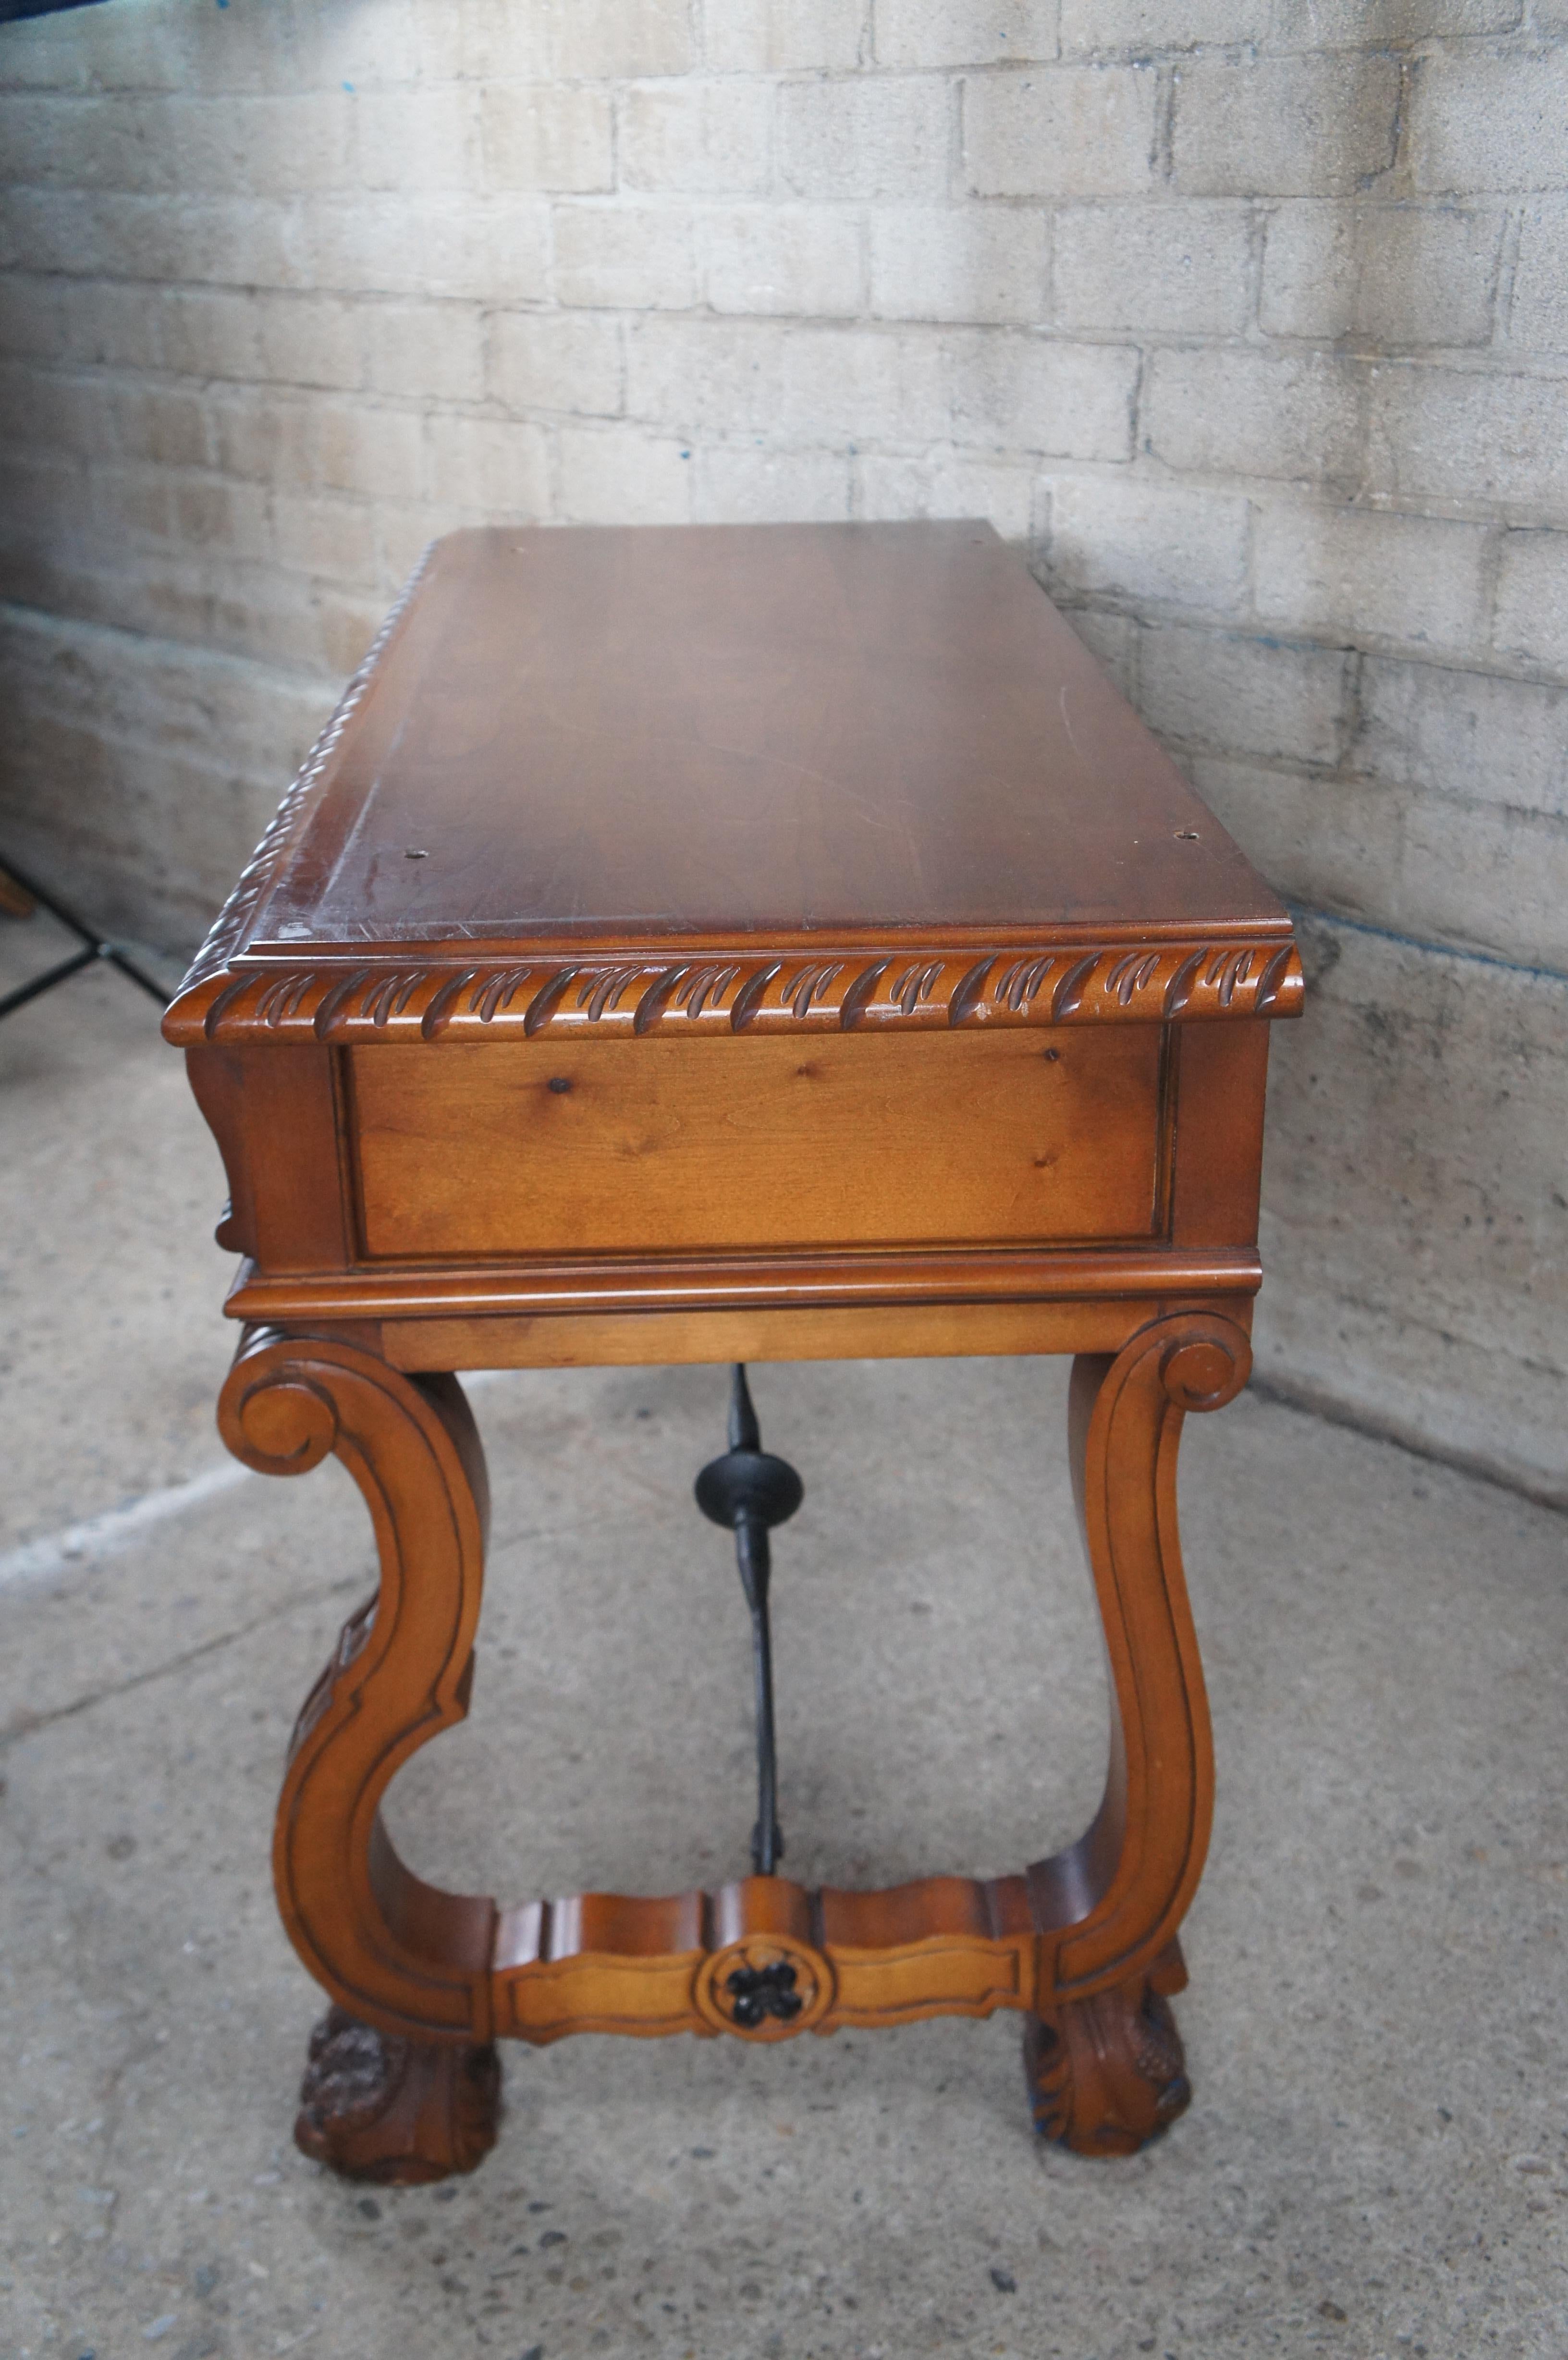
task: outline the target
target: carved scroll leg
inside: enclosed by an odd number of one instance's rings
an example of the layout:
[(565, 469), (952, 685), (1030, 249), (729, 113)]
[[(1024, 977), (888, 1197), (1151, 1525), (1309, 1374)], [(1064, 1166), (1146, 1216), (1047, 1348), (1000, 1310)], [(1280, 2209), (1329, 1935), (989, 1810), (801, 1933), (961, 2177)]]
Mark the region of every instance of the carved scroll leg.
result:
[(345, 2177), (387, 2184), (417, 2184), (474, 2169), (495, 2142), (501, 2110), (502, 2069), (494, 2045), (455, 2047), (421, 2043), (376, 2029), (334, 2005), (319, 2023), (311, 2038), (294, 2136), (301, 2151)]
[(495, 1907), (488, 1897), (452, 1895), (427, 1886), (400, 1863), (379, 1817), (379, 1801), (396, 1771), (419, 1746), (466, 1714), (478, 1615), (486, 1507), (483, 1457), (463, 1393), (451, 1377), (408, 1378), (353, 1344), (255, 1330), (245, 1337), (220, 1404), (220, 1427), (232, 1450), (259, 1472), (304, 1473), (332, 1451), (352, 1473), (373, 1513), (381, 1567), (376, 1596), (349, 1619), (298, 1721), (278, 1808), (273, 1865), (281, 1915), (299, 1957), (336, 2004), (314, 2034), (295, 2136), (304, 2152), (348, 2176), (388, 2182), (427, 2180), (474, 2169), (494, 2143), (500, 2112), (501, 2070), (491, 2039)]
[(1127, 2155), (1164, 2129), (1190, 2102), (1183, 2054), (1168, 1999), (1187, 1983), (1176, 1933), (1202, 1874), (1212, 1815), (1213, 1760), (1202, 1670), (1182, 1570), (1176, 1519), (1176, 1459), (1185, 1413), (1220, 1407), (1239, 1391), (1251, 1362), (1247, 1336), (1234, 1321), (1216, 1312), (1181, 1312), (1158, 1320), (1134, 1337), (1116, 1358), (1083, 1356), (1074, 1363), (1069, 1421), (1075, 1491), (1101, 1614), (1111, 1688), (1111, 1751), (1105, 1794), (1094, 1823), (1075, 1846), (1029, 1871), (1031, 1910), (1040, 1940), (1036, 2010), (1025, 2022), (1025, 2070), (1038, 2128), (1083, 2155)]

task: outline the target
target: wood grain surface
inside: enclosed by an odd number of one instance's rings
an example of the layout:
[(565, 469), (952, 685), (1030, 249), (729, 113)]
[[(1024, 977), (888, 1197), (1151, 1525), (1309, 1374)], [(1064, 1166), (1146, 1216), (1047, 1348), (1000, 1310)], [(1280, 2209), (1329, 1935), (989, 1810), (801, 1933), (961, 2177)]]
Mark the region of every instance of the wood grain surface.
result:
[(983, 522), (545, 530), (491, 529), (454, 534), (436, 548), (418, 601), (383, 661), (256, 933), (269, 942), (412, 942), (538, 934), (739, 934), (1063, 922), (1254, 923), (1284, 913), (1010, 552)]
[(965, 1039), (950, 1032), (918, 1035), (891, 1054), (872, 1035), (723, 1043), (495, 1043), (432, 1054), (420, 1048), (352, 1051), (354, 1138), (365, 1249), (370, 1258), (638, 1251), (655, 1237), (668, 1251), (1049, 1239), (1059, 1240), (1149, 1238), (1162, 1223), (1162, 1032), (1156, 1027), (1123, 1027), (1049, 1043), (1025, 1031)]

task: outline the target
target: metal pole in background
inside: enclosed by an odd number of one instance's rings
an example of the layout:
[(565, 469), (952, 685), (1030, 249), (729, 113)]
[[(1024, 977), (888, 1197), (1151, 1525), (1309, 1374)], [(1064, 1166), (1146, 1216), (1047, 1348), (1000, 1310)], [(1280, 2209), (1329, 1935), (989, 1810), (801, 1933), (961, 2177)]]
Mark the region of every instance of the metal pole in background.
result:
[(154, 999), (161, 1008), (168, 1005), (168, 994), (115, 944), (103, 936), (18, 869), (10, 857), (0, 857), (0, 876), (19, 889), (21, 907), (11, 894), (5, 897), (5, 905), (11, 914), (26, 915), (27, 902), (37, 903), (78, 937), (85, 947), (0, 998), (0, 1018), (9, 1013), (98, 959), (107, 960)]

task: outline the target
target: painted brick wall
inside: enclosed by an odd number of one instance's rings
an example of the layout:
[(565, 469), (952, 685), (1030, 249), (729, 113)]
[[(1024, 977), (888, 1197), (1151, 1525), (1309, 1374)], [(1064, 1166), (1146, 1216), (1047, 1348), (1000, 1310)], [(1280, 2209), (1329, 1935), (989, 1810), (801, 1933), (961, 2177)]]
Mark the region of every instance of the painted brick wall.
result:
[(1261, 1363), (1275, 1382), (1549, 1491), (1568, 1489), (1563, 1139), (1568, 1124), (1568, 41), (1565, 0), (109, 0), (107, 6), (0, 29), (5, 661), (15, 719), (4, 761), (10, 840), (121, 923), (164, 940), (193, 939), (420, 545), (456, 523), (987, 515), (1018, 543), (1260, 866), (1303, 912), (1321, 981), (1311, 1017), (1279, 1038)]

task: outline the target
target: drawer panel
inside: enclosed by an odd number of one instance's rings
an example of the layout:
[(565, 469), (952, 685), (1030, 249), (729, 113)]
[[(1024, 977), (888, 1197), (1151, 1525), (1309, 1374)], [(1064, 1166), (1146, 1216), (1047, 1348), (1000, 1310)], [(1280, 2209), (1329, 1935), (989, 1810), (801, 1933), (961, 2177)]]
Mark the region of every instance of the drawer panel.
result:
[(654, 1039), (360, 1047), (347, 1054), (363, 1247), (370, 1258), (412, 1259), (976, 1242), (1145, 1240), (1163, 1229), (1165, 1137), (1164, 1035), (1158, 1027), (1109, 1026), (1096, 1032), (826, 1035), (686, 1042)]

